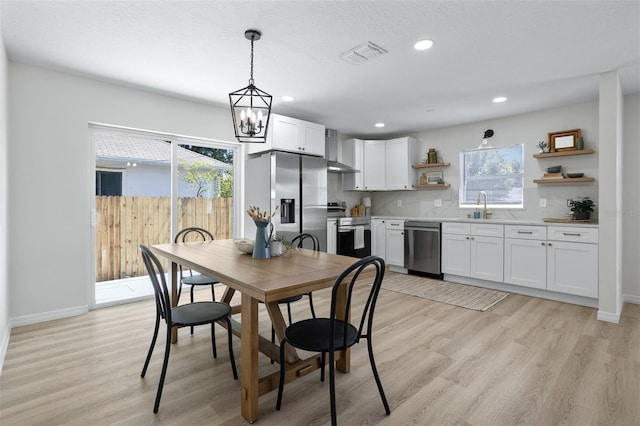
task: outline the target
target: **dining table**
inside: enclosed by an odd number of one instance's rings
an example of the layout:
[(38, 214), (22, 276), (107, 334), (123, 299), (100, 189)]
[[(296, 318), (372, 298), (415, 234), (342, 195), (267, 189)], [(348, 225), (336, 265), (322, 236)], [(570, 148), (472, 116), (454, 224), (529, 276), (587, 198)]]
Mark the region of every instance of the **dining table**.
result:
[[(278, 341), (283, 338), (286, 324), (278, 303), (280, 299), (303, 294), (333, 286), (337, 277), (349, 266), (357, 260), (351, 257), (300, 248), (288, 255), (263, 259), (254, 259), (251, 254), (242, 253), (235, 246), (231, 239), (200, 242), (177, 243), (152, 245), (151, 250), (157, 255), (168, 259), (171, 263), (171, 306), (177, 306), (179, 281), (178, 274), (179, 265), (190, 268), (218, 281), (226, 286), (222, 301), (230, 304), (236, 291), (241, 294), (240, 305), (232, 305), (231, 316), (239, 314), (239, 321), (232, 317), (231, 324), (233, 334), (240, 337), (241, 353), (240, 373), (241, 415), (251, 424), (259, 419), (259, 397), (277, 388), (279, 384), (279, 371), (260, 375), (258, 358), (260, 352), (277, 362), (281, 362), (277, 344), (259, 334), (258, 307), (260, 301), (264, 303)], [(323, 367), (321, 357), (318, 353), (303, 359), (293, 347), (287, 345), (285, 352), (285, 384)], [(346, 374), (350, 368), (350, 353), (347, 349), (336, 353), (336, 368)], [(336, 301), (338, 308), (346, 303), (346, 288), (340, 287)], [(172, 341), (177, 343), (178, 331), (176, 326), (172, 331)], [(219, 322), (221, 326), (226, 326), (226, 322)]]

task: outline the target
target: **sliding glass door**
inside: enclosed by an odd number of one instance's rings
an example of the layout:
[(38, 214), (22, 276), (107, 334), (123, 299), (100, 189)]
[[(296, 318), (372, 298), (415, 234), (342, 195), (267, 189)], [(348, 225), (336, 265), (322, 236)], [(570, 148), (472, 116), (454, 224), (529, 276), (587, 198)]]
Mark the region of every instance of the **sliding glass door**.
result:
[[(234, 167), (237, 145), (147, 132), (130, 131), (97, 126), (90, 129), (91, 140), (95, 150), (95, 196), (92, 214), (95, 232), (92, 246), (95, 250), (94, 274), (95, 280), (90, 296), (94, 306), (103, 306), (150, 297), (152, 290), (140, 253), (139, 246), (170, 242), (177, 231), (186, 227), (195, 226), (207, 229), (217, 238), (232, 238), (234, 234)], [(169, 271), (169, 264), (165, 261), (165, 270)]]

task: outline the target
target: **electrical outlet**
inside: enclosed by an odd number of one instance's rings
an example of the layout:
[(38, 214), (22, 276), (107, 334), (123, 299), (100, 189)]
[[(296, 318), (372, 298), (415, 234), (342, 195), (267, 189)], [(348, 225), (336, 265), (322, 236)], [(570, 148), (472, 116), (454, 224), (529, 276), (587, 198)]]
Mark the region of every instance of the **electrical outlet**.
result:
[(398, 199), (397, 202), (397, 207), (402, 207), (402, 200)]
[(548, 207), (547, 206), (547, 199), (545, 198), (540, 198), (539, 201), (539, 207), (544, 208)]
[(435, 199), (434, 202), (434, 207), (442, 207), (442, 200), (440, 199)]

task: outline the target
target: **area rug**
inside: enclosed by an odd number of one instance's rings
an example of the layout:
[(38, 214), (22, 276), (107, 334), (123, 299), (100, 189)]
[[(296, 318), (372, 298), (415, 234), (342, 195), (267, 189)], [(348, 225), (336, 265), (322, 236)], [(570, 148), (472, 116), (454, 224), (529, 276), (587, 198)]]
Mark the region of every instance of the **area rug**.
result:
[(479, 311), (486, 311), (508, 296), (508, 293), (477, 287), (423, 277), (390, 272), (386, 272), (381, 288), (418, 297), (434, 301)]

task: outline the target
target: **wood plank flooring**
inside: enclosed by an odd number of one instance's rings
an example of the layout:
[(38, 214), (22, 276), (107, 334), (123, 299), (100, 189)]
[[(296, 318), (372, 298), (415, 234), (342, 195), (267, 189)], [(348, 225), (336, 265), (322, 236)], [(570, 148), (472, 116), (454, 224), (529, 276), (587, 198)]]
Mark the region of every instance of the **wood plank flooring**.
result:
[[(597, 321), (595, 309), (512, 294), (487, 312), (478, 312), (382, 290), (376, 313), (374, 343), (377, 364), (392, 412), (386, 417), (369, 367), (366, 343), (353, 348), (351, 373), (337, 375), (338, 422), (343, 425), (640, 425), (640, 305), (625, 304), (619, 325)], [(217, 327), (218, 359), (212, 360), (209, 326), (197, 327), (192, 337), (187, 329), (180, 330), (180, 342), (173, 346), (159, 414), (153, 414), (152, 409), (162, 361), (164, 339), (162, 332), (145, 380), (139, 376), (154, 327), (154, 306), (152, 300), (92, 311), (87, 315), (13, 329), (0, 383), (0, 423), (4, 425), (245, 425), (239, 409), (239, 381), (233, 380), (225, 343), (225, 329)], [(275, 411), (276, 391), (260, 398), (260, 425), (330, 424), (328, 382), (320, 383), (318, 374), (311, 374), (285, 386), (282, 411)], [(328, 291), (313, 292), (316, 311), (321, 315), (328, 313)], [(293, 304), (294, 320), (310, 317), (307, 299)], [(270, 336), (270, 324), (261, 305), (261, 335)], [(265, 357), (260, 358), (261, 373), (279, 369)], [(240, 341), (234, 338), (236, 360), (240, 355)], [(209, 289), (198, 292), (198, 297), (206, 301)]]

